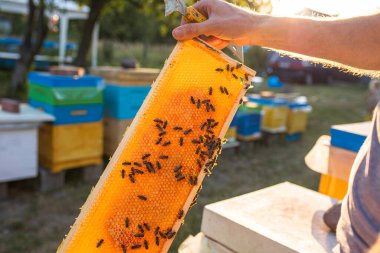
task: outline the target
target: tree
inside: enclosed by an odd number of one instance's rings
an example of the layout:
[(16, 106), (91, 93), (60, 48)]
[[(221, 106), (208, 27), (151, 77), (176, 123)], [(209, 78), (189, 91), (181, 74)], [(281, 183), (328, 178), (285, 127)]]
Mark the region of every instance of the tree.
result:
[(32, 0), (28, 0), (29, 15), (28, 15), (26, 29), (22, 44), (21, 45), (19, 51), (20, 58), (19, 58), (13, 71), (11, 79), (11, 90), (13, 94), (22, 86), (25, 82), (26, 75), (32, 64), (34, 60), (35, 55), (39, 52), (48, 33), (48, 22), (45, 16), (45, 12), (46, 8), (45, 0), (41, 0), (37, 3)]

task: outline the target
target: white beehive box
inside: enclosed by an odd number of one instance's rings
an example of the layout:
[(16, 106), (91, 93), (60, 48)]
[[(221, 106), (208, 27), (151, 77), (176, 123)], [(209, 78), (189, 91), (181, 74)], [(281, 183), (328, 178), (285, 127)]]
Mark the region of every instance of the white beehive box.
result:
[(21, 107), (20, 113), (10, 113), (2, 111), (0, 106), (0, 183), (18, 180), (27, 178), (36, 177), (38, 173), (38, 126), (41, 122), (48, 121), (53, 121), (54, 117), (48, 114), (44, 113), (32, 108), (24, 104)]
[(279, 252), (283, 253), (292, 252), (306, 252), (310, 253), (323, 252), (331, 252), (337, 243), (335, 238), (335, 234), (331, 233), (327, 227), (323, 222), (322, 218), (323, 212), (337, 201), (324, 195), (296, 185), (287, 182), (251, 193), (205, 206), (204, 210), (201, 230), (205, 236), (229, 249), (234, 252)]

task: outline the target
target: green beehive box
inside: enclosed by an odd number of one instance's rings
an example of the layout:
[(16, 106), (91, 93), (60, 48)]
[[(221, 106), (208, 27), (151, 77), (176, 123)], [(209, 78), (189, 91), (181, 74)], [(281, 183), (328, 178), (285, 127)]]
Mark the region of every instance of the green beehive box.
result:
[(59, 105), (98, 104), (102, 104), (103, 98), (102, 89), (98, 87), (52, 87), (44, 86), (34, 83), (29, 83), (29, 99), (31, 99), (46, 103), (50, 105)]

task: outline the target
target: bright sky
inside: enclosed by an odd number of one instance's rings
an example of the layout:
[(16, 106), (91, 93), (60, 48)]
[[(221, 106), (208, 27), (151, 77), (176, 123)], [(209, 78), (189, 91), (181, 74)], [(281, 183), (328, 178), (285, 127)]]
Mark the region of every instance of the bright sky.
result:
[(332, 15), (337, 15), (346, 17), (370, 14), (376, 12), (380, 12), (380, 0), (272, 0), (273, 8), (273, 14), (278, 15), (292, 15), (305, 8), (309, 8), (320, 12)]

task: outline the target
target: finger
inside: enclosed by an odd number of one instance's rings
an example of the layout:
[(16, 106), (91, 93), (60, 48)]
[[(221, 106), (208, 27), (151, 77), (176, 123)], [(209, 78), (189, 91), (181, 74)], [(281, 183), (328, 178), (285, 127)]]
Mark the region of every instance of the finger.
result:
[(202, 0), (197, 2), (192, 6), (196, 9), (207, 18), (209, 17), (210, 11), (209, 1), (205, 0)]
[(209, 30), (209, 23), (210, 22), (207, 21), (200, 23), (195, 23), (185, 24), (178, 27), (173, 30), (172, 34), (175, 39), (180, 41), (184, 40), (188, 40), (203, 34), (207, 35), (207, 34)]

